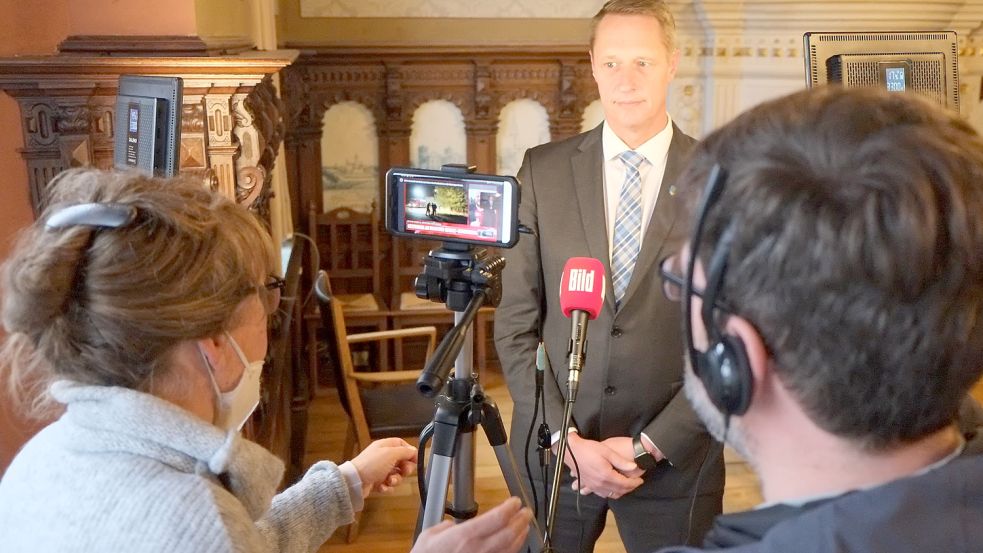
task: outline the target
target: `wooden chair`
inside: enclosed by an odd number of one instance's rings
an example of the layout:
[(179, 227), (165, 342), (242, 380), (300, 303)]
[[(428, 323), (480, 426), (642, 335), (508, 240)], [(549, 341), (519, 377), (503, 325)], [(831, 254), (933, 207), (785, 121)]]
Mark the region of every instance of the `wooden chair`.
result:
[(355, 312), (385, 310), (386, 305), (382, 298), (381, 269), (382, 254), (379, 237), (380, 224), (378, 210), (374, 202), (369, 213), (359, 212), (346, 207), (337, 208), (325, 213), (318, 213), (312, 203), (309, 216), (310, 234), (318, 245), (322, 268), (329, 272), (338, 298), (349, 317)]
[[(440, 242), (434, 241), (393, 237), (391, 249), (392, 267), (392, 279), (390, 295), (390, 315), (392, 327), (396, 329), (424, 325), (437, 325), (448, 326), (453, 324), (453, 313), (442, 304), (416, 297), (414, 285), (415, 278), (424, 270), (424, 259), (430, 250), (440, 247)], [(395, 342), (395, 363), (397, 371), (401, 369), (404, 363), (404, 350), (402, 342)]]
[[(330, 274), (335, 290), (337, 300), (341, 303), (350, 327), (357, 329), (371, 329), (380, 331), (388, 328), (388, 307), (382, 296), (382, 277), (381, 262), (383, 254), (380, 247), (378, 210), (374, 201), (370, 213), (359, 212), (346, 207), (337, 208), (326, 213), (319, 213), (312, 202), (309, 214), (309, 234), (318, 246), (320, 266), (312, 268), (311, 275), (316, 275), (318, 270), (325, 269)], [(377, 345), (377, 354), (383, 368), (388, 366), (388, 344), (382, 343)], [(312, 324), (319, 325), (319, 318), (315, 312), (308, 319)], [(318, 256), (311, 256), (315, 263)]]
[[(410, 370), (379, 372), (356, 371), (352, 359), (350, 345), (354, 344), (412, 337), (427, 337), (427, 358), (433, 352), (436, 342), (436, 330), (433, 326), (354, 334), (347, 334), (344, 308), (332, 292), (327, 272), (320, 271), (314, 284), (314, 294), (318, 301), (330, 357), (340, 401), (349, 419), (349, 428), (344, 449), (344, 459), (349, 460), (372, 440), (394, 436), (406, 438), (417, 437), (424, 426), (432, 420), (434, 409), (433, 400), (425, 398), (416, 391), (415, 382), (421, 370)], [(355, 522), (349, 527), (347, 539), (350, 544), (357, 536), (360, 517), (356, 516)]]

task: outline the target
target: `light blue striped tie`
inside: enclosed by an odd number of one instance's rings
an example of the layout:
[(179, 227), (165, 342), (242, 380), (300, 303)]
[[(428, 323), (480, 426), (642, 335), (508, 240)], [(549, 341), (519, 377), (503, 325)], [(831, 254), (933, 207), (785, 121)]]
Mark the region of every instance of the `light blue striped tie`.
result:
[(622, 153), (617, 157), (626, 165), (626, 177), (620, 193), (615, 222), (612, 256), (612, 283), (618, 308), (627, 289), (640, 250), (642, 217), (641, 194), (641, 179), (639, 168), (646, 159), (635, 151), (629, 150)]

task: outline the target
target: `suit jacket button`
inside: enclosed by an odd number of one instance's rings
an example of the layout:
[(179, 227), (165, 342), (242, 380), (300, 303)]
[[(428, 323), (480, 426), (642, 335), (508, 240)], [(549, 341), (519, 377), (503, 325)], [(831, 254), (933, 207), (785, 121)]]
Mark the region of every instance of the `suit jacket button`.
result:
[(611, 331), (611, 336), (615, 337), (616, 338), (620, 338), (623, 334), (623, 330), (619, 327), (613, 327)]
[(604, 393), (607, 395), (615, 395), (616, 391), (616, 388), (612, 386), (608, 386), (604, 389)]

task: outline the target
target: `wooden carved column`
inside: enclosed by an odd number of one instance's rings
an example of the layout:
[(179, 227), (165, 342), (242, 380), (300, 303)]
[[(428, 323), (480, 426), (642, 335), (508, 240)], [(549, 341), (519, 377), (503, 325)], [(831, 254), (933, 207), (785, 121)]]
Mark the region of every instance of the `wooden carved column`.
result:
[[(578, 67), (578, 63), (574, 60), (562, 60), (560, 64), (557, 110), (551, 122), (551, 135), (553, 140), (564, 139), (580, 133), (583, 116), (582, 114), (587, 105), (597, 97), (596, 87), (583, 85), (586, 72), (587, 80), (591, 79), (589, 68)], [(589, 85), (593, 85), (592, 80)]]
[(477, 166), (477, 172), (494, 174), (497, 169), (496, 137), (498, 129), (498, 114), (492, 110), (494, 104), (491, 88), (492, 71), (487, 61), (482, 60), (475, 65), (474, 76), (473, 116), (466, 121), (466, 126), (468, 162)]
[(287, 128), (285, 142), (285, 151), (287, 175), (294, 195), (291, 207), (295, 228), (307, 230), (308, 208), (312, 202), (321, 205), (320, 183), (321, 177), (321, 162), (320, 145), (322, 133), (321, 119), (323, 115), (323, 100), (313, 95), (310, 85), (310, 68), (303, 65), (294, 65), (284, 70), (283, 92), (287, 105)]
[(411, 113), (403, 107), (407, 100), (402, 84), (404, 78), (401, 64), (385, 64), (384, 112), (386, 117), (379, 124), (379, 163), (380, 181), (379, 198), (385, 198), (385, 183), (382, 177), (388, 168), (397, 166), (406, 167), (410, 165), (410, 137), (412, 129)]
[(24, 141), (24, 148), (21, 152), (28, 165), (31, 201), (34, 206), (38, 206), (43, 196), (43, 190), (38, 184), (47, 182), (66, 167), (59, 148), (55, 107), (42, 98), (34, 97), (19, 97), (18, 101), (22, 117), (22, 130)]
[(233, 131), (240, 145), (240, 151), (236, 163), (236, 198), (240, 203), (259, 206), (257, 209), (264, 220), (269, 220), (269, 203), (273, 193), (270, 183), (272, 176), (272, 168), (279, 154), (279, 147), (286, 133), (286, 125), (284, 120), (285, 106), (278, 95), (271, 76), (267, 76), (248, 93), (239, 92), (234, 96), (232, 113), (236, 121)]
[(238, 146), (233, 144), (233, 135), (231, 109), (231, 97), (223, 91), (212, 91), (203, 99), (207, 133), (206, 155), (211, 162), (210, 166), (216, 180), (218, 188), (227, 196), (235, 196), (235, 163), (234, 159)]

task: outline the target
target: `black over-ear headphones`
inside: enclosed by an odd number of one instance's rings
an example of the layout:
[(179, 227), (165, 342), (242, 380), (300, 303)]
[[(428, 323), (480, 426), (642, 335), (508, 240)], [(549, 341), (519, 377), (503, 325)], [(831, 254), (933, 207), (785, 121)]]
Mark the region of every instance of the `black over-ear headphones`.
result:
[(745, 414), (749, 406), (753, 388), (753, 382), (745, 347), (741, 339), (732, 335), (725, 334), (718, 328), (715, 313), (722, 308), (718, 299), (724, 282), (731, 245), (737, 232), (736, 223), (732, 222), (727, 226), (714, 250), (706, 271), (706, 286), (702, 293), (701, 319), (706, 330), (709, 345), (705, 352), (698, 351), (693, 344), (693, 332), (691, 314), (691, 297), (700, 294), (693, 289), (693, 278), (696, 261), (708, 213), (720, 197), (727, 177), (725, 171), (716, 163), (711, 170), (706, 188), (700, 202), (690, 245), (690, 253), (683, 292), (683, 315), (687, 350), (693, 369), (702, 382), (712, 403), (726, 416)]

